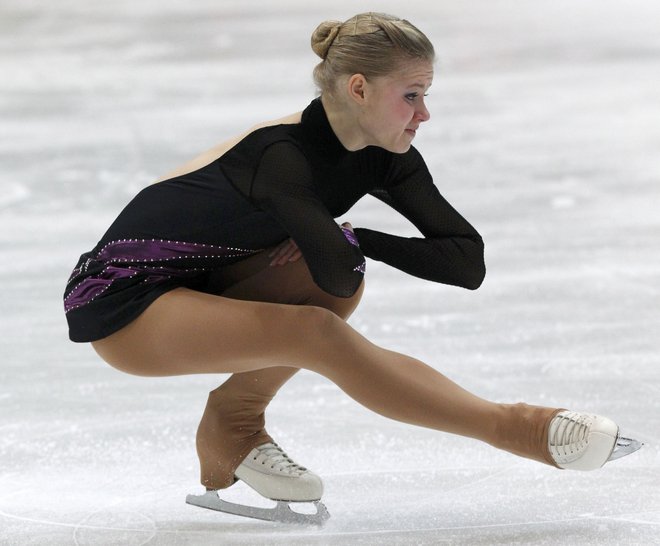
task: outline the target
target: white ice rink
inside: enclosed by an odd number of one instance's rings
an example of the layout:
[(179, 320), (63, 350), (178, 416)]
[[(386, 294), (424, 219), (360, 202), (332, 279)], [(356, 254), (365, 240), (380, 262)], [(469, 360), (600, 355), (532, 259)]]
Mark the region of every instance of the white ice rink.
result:
[[(0, 545), (382, 545), (453, 544), (610, 545), (660, 543), (660, 3), (655, 0), (512, 0), (331, 2), (184, 0), (0, 0), (0, 354)], [(419, 131), (417, 142), (441, 191), (481, 232), (486, 242), (487, 279), (477, 292), (424, 282), (369, 260), (366, 295), (350, 323), (377, 344), (418, 357), (480, 395), (494, 400), (562, 406), (606, 414), (647, 445), (638, 453), (592, 473), (562, 472), (497, 451), (476, 441), (398, 424), (364, 410), (321, 376), (303, 371), (281, 391), (268, 412), (269, 431), (296, 459), (323, 476), (331, 519), (322, 530), (241, 519), (185, 505), (185, 494), (200, 491), (193, 435), (207, 395), (226, 375), (147, 379), (124, 375), (103, 363), (88, 346), (69, 343), (60, 295), (79, 254), (92, 248), (114, 217), (136, 191), (204, 149), (254, 123), (302, 109), (314, 95), (309, 37), (318, 22), (372, 9), (409, 18), (430, 36), (438, 52), (437, 74), (428, 101), (433, 119)], [(412, 236), (415, 228), (372, 198), (366, 198), (343, 221)], [(249, 492), (237, 486), (230, 496), (248, 502)]]

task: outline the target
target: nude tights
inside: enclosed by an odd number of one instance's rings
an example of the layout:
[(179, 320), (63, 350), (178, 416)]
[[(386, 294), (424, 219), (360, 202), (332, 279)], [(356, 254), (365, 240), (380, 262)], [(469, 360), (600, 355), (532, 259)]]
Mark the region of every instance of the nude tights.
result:
[(560, 409), (518, 404), (494, 403), (475, 396), (420, 360), (374, 345), (345, 322), (359, 302), (364, 286), (351, 298), (334, 297), (320, 290), (313, 281), (304, 260), (272, 267), (266, 251), (215, 273), (203, 292), (181, 288), (162, 295), (137, 319), (116, 333), (92, 344), (103, 359), (122, 371), (147, 376), (237, 372), (218, 388), (211, 392), (197, 433), (197, 447), (201, 469), (201, 481), (209, 489), (225, 488), (234, 482), (234, 470), (254, 447), (272, 440), (265, 430), (265, 409), (280, 388), (301, 368), (312, 370), (327, 377), (358, 402), (386, 417), (417, 425), (479, 439), (501, 449), (555, 466), (547, 446), (549, 421)]

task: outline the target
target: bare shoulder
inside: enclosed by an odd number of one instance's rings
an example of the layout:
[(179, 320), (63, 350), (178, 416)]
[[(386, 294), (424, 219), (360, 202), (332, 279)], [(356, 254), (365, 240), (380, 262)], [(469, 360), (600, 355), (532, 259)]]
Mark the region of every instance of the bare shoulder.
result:
[(156, 182), (183, 175), (201, 168), (211, 163), (223, 155), (251, 133), (259, 129), (266, 127), (284, 124), (297, 124), (301, 122), (302, 111), (276, 119), (260, 123), (252, 127), (246, 131), (222, 142), (200, 154), (190, 161), (182, 165), (173, 171), (160, 178)]

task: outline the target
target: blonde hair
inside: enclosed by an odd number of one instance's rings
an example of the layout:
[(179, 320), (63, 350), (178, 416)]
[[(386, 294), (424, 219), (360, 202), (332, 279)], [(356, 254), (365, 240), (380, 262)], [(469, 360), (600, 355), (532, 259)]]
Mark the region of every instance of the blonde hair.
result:
[(323, 60), (314, 69), (313, 78), (321, 93), (331, 94), (339, 77), (359, 73), (364, 75), (367, 79), (392, 74), (406, 60), (434, 60), (434, 49), (428, 38), (418, 29), (408, 21), (394, 16), (380, 13), (369, 12), (356, 15), (344, 22), (338, 21), (324, 21), (314, 31), (311, 38), (311, 48)]

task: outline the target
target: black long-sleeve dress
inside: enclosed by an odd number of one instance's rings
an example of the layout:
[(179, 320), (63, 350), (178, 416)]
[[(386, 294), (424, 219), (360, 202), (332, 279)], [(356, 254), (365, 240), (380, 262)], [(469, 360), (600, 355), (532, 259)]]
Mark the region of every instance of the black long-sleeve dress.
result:
[[(215, 161), (202, 168), (146, 187), (126, 206), (93, 250), (82, 255), (69, 280), (63, 297), (70, 338), (76, 342), (93, 341), (108, 336), (136, 318), (150, 303), (167, 291), (180, 286), (201, 287), (212, 270), (231, 264), (291, 237), (297, 243), (318, 286), (334, 296), (349, 297), (358, 289), (365, 271), (365, 256), (388, 264), (417, 277), (472, 289), (479, 287), (485, 274), (482, 239), (475, 229), (440, 195), (419, 152), (413, 147), (401, 155), (372, 146), (351, 153), (343, 147), (330, 126), (321, 101), (318, 97), (303, 111), (301, 123), (270, 126), (254, 131)], [(357, 227), (353, 233), (338, 226), (334, 219), (346, 212), (367, 193), (379, 198), (409, 219), (424, 237), (406, 238)]]

